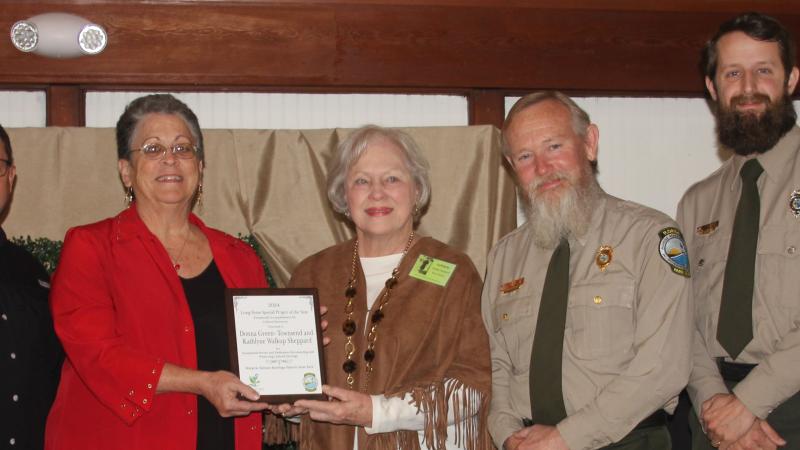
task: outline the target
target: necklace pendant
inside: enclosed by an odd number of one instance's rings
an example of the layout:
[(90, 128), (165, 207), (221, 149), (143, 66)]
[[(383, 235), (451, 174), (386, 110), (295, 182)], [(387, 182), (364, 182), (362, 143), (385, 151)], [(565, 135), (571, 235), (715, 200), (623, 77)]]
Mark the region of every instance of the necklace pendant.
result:
[(354, 373), (357, 368), (357, 364), (354, 360), (350, 359), (347, 359), (343, 365), (343, 369), (345, 373), (350, 374)]

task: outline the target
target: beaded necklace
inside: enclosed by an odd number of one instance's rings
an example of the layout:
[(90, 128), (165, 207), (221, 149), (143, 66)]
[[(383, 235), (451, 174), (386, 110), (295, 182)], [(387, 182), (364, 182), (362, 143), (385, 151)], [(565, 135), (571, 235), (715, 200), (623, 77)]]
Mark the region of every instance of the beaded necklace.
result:
[[(351, 275), (344, 294), (346, 299), (344, 310), (346, 317), (342, 327), (345, 337), (345, 361), (342, 367), (347, 376), (346, 380), (348, 387), (352, 390), (355, 384), (354, 374), (358, 366), (357, 362), (353, 358), (356, 348), (353, 338), (357, 330), (357, 326), (353, 318), (354, 307), (353, 302), (356, 295), (355, 287), (358, 256), (358, 240), (356, 239), (353, 252), (351, 266)], [(363, 356), (365, 363), (365, 378), (364, 389), (369, 384), (370, 376), (373, 370), (372, 364), (375, 358), (375, 348), (378, 326), (384, 317), (383, 308), (388, 304), (392, 290), (398, 282), (397, 276), (399, 267), (412, 244), (415, 234), (413, 230), (410, 234), (398, 266), (394, 268), (390, 277), (385, 283), (385, 288), (379, 296), (377, 309), (370, 318), (370, 326), (367, 336), (367, 344)]]

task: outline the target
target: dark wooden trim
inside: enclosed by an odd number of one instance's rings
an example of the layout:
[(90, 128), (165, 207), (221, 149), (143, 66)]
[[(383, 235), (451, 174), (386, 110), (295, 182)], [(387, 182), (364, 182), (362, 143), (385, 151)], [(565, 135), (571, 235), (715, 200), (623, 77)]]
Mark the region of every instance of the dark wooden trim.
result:
[[(106, 51), (97, 56), (63, 60), (48, 59), (17, 51), (6, 38), (0, 41), (0, 86), (70, 85), (96, 88), (128, 86), (189, 90), (208, 89), (296, 91), (319, 89), (324, 92), (404, 91), (417, 92), (470, 92), (474, 90), (521, 92), (543, 89), (628, 95), (701, 96), (705, 88), (696, 67), (701, 46), (723, 20), (753, 5), (743, 0), (695, 1), (621, 0), (352, 0), (272, 1), (268, 0), (210, 1), (197, 0), (145, 1), (40, 0), (0, 2), (0, 30), (8, 30), (14, 21), (49, 11), (75, 12), (108, 28), (110, 38)], [(796, 36), (800, 36), (800, 11), (795, 0), (765, 2), (757, 7), (778, 17)]]
[(333, 94), (419, 94), (468, 96), (469, 90), (460, 88), (402, 87), (383, 87), (367, 86), (353, 87), (331, 86), (278, 86), (256, 85), (202, 85), (198, 84), (188, 85), (175, 84), (171, 85), (153, 85), (139, 84), (137, 85), (81, 85), (86, 92), (95, 91), (140, 91), (144, 92), (159, 91), (186, 92), (236, 92), (245, 93), (249, 92), (258, 93), (303, 93), (314, 94), (318, 93)]
[(48, 87), (46, 91), (47, 103), (46, 122), (47, 126), (85, 126), (85, 98), (84, 93), (78, 86), (60, 85), (53, 85)]
[(505, 96), (502, 91), (490, 90), (477, 90), (470, 92), (468, 97), (469, 113), (469, 125), (479, 125), (488, 124), (501, 128), (505, 115)]

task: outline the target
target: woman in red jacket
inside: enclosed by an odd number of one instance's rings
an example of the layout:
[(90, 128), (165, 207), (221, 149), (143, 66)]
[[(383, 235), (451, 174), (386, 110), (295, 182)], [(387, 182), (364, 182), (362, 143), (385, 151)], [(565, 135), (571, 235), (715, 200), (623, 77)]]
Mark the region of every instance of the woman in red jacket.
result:
[(126, 189), (129, 207), (115, 217), (68, 231), (60, 262), (53, 281), (51, 303), (55, 327), (66, 353), (59, 390), (48, 419), (45, 444), (48, 449), (221, 449), (260, 450), (263, 437), (260, 412), (269, 405), (245, 400), (257, 400), (259, 395), (230, 372), (223, 297), (225, 287), (265, 287), (264, 271), (255, 253), (239, 240), (204, 225), (190, 210), (202, 195), (203, 139), (196, 116), (187, 106), (170, 95), (148, 95), (130, 103), (117, 123), (118, 170)]

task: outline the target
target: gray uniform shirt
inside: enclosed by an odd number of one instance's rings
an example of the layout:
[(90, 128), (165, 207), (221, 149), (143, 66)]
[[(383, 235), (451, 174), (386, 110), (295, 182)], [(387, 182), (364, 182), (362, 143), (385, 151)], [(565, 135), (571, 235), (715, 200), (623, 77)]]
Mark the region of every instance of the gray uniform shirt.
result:
[[(596, 207), (588, 234), (571, 243), (570, 284), (562, 366), (562, 384), (567, 417), (556, 426), (570, 449), (598, 448), (620, 440), (642, 420), (660, 408), (674, 409), (677, 395), (687, 382), (690, 368), (691, 310), (688, 298), (688, 273), (680, 274), (680, 263), (689, 269), (685, 259), (673, 264), (659, 251), (663, 247), (674, 250), (683, 244), (673, 220), (660, 212), (603, 194)], [(491, 251), (482, 298), (482, 313), (490, 339), (492, 359), (492, 399), (490, 408), (489, 429), (499, 449), (510, 435), (523, 427), (522, 418), (531, 416), (529, 391), (530, 359), (543, 284), (552, 251), (537, 247), (532, 240), (530, 225), (526, 224), (503, 238)], [(610, 254), (611, 261), (601, 270), (603, 258), (598, 259), (599, 253)]]
[[(753, 315), (753, 338), (735, 362), (759, 364), (733, 391), (752, 413), (763, 419), (777, 406), (800, 390), (800, 240), (800, 220), (793, 209), (793, 192), (800, 190), (800, 129), (796, 125), (773, 149), (757, 157), (764, 170), (758, 181), (761, 205), (759, 234), (754, 278)], [(728, 393), (714, 359), (728, 356), (716, 339), (717, 326), (725, 268), (735, 212), (741, 192), (740, 170), (747, 158), (734, 155), (711, 175), (691, 187), (680, 202), (677, 217), (685, 233), (692, 264), (692, 293), (696, 316), (696, 327), (693, 348), (693, 368), (688, 392), (698, 413), (703, 402), (718, 393)], [(800, 214), (800, 191), (794, 197), (794, 207)]]

